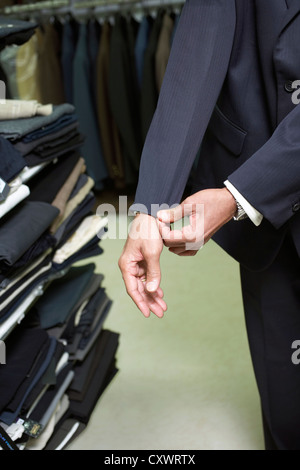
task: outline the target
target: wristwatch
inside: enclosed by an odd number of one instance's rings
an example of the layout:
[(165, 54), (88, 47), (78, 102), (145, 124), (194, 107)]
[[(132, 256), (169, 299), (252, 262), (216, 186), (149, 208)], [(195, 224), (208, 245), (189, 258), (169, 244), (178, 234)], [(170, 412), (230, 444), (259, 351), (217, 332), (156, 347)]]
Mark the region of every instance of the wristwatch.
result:
[(239, 202), (236, 199), (237, 211), (234, 217), (232, 218), (236, 221), (240, 221), (245, 219), (249, 216), (247, 214)]

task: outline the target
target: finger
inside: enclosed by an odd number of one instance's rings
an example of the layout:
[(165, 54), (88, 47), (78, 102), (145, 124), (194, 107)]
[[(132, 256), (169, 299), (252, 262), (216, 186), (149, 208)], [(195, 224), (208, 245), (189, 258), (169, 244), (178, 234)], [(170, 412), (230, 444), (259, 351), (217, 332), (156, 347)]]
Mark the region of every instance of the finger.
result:
[(155, 314), (158, 318), (162, 318), (164, 315), (165, 311), (160, 304), (156, 302), (150, 294), (148, 294), (149, 296), (149, 307), (153, 314)]
[(181, 257), (187, 256), (192, 257), (197, 255), (198, 253), (198, 251), (194, 251), (190, 250), (188, 251), (183, 252), (179, 254), (177, 255), (179, 256), (183, 256)]
[(162, 299), (163, 293), (162, 289), (160, 288), (157, 290), (160, 292), (148, 293), (145, 289), (145, 284), (142, 280), (138, 280), (138, 289), (143, 298), (145, 303), (152, 312), (157, 315), (161, 317), (166, 310), (167, 310), (167, 306), (165, 301)]
[(156, 292), (160, 285), (161, 279), (161, 275), (159, 259), (160, 254), (149, 254), (145, 256), (146, 266), (146, 286), (145, 286), (148, 292)]
[(164, 244), (167, 246), (173, 246), (180, 245), (185, 243), (185, 239), (184, 234), (182, 230), (171, 230), (169, 227), (165, 226), (161, 231)]
[(183, 209), (183, 204), (179, 205), (175, 208), (168, 210), (164, 210), (158, 211), (157, 216), (158, 220), (165, 223), (172, 223), (179, 220), (183, 218), (184, 214)]
[(162, 289), (159, 287), (156, 292), (160, 298), (163, 298), (164, 297), (164, 293)]
[(147, 318), (150, 316), (150, 311), (149, 307), (145, 301), (145, 299), (141, 292), (139, 291), (138, 280), (137, 278), (129, 273), (125, 272), (123, 272), (123, 279), (125, 284), (126, 290), (128, 294), (134, 302), (144, 316)]
[(161, 288), (157, 289), (159, 290), (153, 293), (149, 293), (146, 289), (145, 291), (145, 285), (142, 281), (141, 286), (139, 286), (139, 290), (142, 295), (145, 294), (145, 300), (146, 304), (150, 307), (153, 303), (153, 302), (157, 303), (165, 312), (167, 309), (167, 305), (165, 301), (163, 299), (163, 292)]
[(165, 301), (159, 296), (158, 296), (156, 292), (154, 295), (154, 299), (159, 306), (160, 304), (160, 306), (164, 312), (167, 311), (167, 305)]
[[(155, 293), (161, 298), (165, 297), (164, 296), (164, 293), (161, 287), (159, 287)], [(140, 279), (144, 284), (146, 281), (146, 280), (145, 276), (141, 276)], [(144, 288), (143, 292), (145, 290)]]
[(185, 248), (179, 247), (172, 247), (168, 249), (170, 250), (169, 251), (177, 255), (182, 256), (193, 256), (198, 253), (198, 250), (189, 250)]

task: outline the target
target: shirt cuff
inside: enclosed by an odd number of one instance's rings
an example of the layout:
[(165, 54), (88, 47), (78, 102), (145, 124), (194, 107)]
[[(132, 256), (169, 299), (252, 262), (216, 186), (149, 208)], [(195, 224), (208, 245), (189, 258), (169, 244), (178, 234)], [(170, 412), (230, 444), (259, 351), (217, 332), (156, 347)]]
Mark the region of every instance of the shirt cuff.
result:
[(230, 191), (233, 196), (239, 203), (242, 207), (251, 221), (258, 227), (261, 223), (263, 219), (263, 215), (252, 206), (227, 179), (224, 183), (224, 184), (229, 191)]

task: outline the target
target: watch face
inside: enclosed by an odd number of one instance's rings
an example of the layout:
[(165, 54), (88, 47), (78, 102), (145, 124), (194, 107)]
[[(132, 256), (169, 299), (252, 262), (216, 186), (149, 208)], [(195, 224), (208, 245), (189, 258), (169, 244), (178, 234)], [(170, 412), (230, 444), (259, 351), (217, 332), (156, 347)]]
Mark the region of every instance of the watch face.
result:
[(239, 221), (243, 220), (247, 218), (247, 214), (244, 212), (239, 214), (238, 214), (236, 218), (237, 221)]

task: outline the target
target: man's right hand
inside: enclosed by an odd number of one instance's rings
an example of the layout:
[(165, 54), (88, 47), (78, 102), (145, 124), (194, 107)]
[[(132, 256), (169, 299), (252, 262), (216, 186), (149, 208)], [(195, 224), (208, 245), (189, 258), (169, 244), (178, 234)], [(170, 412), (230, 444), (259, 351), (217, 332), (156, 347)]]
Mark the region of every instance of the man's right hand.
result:
[(145, 214), (140, 214), (135, 217), (133, 222), (122, 254), (119, 260), (119, 267), (121, 271), (128, 295), (130, 296), (145, 317), (149, 317), (152, 311), (159, 318), (163, 317), (164, 313), (167, 309), (167, 305), (163, 299), (163, 292), (160, 286), (161, 278), (160, 261), (160, 257), (163, 247), (163, 242), (161, 237), (156, 219)]

